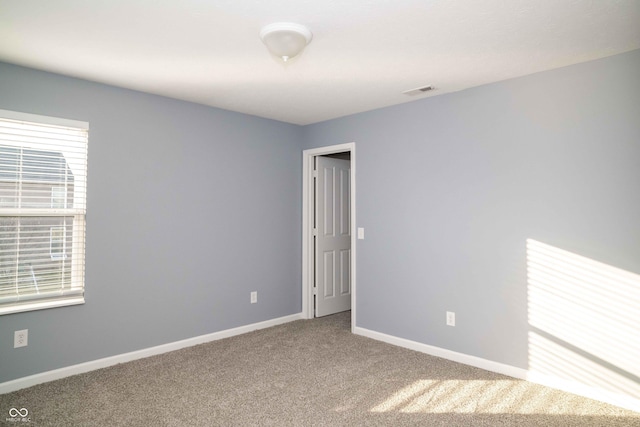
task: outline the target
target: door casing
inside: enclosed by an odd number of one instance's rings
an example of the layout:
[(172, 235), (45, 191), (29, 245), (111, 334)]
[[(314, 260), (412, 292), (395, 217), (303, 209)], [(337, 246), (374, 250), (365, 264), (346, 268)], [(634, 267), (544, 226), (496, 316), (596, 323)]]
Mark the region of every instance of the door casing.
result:
[(356, 326), (356, 262), (357, 258), (356, 253), (356, 186), (356, 146), (355, 142), (315, 148), (303, 151), (303, 226), (302, 235), (303, 239), (302, 246), (302, 317), (306, 319), (314, 319), (313, 290), (314, 277), (313, 264), (314, 251), (313, 230), (314, 200), (314, 187), (313, 174), (315, 157), (318, 156), (346, 152), (350, 152), (350, 182), (351, 186), (350, 199), (351, 256), (351, 327), (352, 333)]

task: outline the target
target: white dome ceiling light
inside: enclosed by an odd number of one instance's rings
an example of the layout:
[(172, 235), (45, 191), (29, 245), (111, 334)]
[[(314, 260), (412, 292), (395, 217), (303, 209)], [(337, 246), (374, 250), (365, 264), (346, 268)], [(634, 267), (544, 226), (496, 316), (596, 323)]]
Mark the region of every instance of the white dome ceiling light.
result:
[(260, 37), (269, 50), (272, 54), (281, 58), (285, 62), (299, 54), (312, 39), (312, 34), (309, 29), (302, 25), (293, 23), (274, 23), (263, 27), (260, 33)]

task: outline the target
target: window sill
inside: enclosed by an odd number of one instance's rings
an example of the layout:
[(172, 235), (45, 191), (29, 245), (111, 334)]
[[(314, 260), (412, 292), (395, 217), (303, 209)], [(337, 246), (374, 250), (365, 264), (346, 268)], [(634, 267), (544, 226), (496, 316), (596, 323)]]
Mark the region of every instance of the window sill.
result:
[(85, 300), (83, 295), (80, 296), (64, 297), (56, 299), (41, 301), (29, 301), (29, 302), (13, 304), (5, 307), (0, 306), (0, 315), (39, 310), (74, 305), (84, 304)]

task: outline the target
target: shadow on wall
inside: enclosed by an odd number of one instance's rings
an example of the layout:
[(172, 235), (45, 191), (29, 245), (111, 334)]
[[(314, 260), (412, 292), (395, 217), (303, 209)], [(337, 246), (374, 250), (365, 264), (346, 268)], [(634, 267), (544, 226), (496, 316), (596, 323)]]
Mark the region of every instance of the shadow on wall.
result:
[[(528, 379), (640, 412), (640, 294), (640, 276), (528, 238), (527, 245), (528, 332)], [(405, 386), (371, 408), (369, 412), (383, 416), (390, 413), (402, 414), (409, 417), (418, 415), (443, 416), (473, 414), (476, 421), (502, 414), (511, 414), (517, 422), (562, 424), (564, 420), (575, 423), (577, 415), (586, 425), (619, 421), (623, 424), (630, 420), (600, 417), (601, 408), (589, 400), (576, 396), (558, 400), (552, 389), (532, 387), (530, 383), (515, 379), (500, 379), (494, 380), (449, 378), (451, 379), (422, 379)]]
[(527, 253), (529, 370), (532, 381), (553, 382), (560, 388), (574, 388), (578, 385), (583, 395), (591, 397), (606, 395), (607, 401), (629, 408), (637, 406), (640, 398), (640, 275), (619, 269), (528, 238)]

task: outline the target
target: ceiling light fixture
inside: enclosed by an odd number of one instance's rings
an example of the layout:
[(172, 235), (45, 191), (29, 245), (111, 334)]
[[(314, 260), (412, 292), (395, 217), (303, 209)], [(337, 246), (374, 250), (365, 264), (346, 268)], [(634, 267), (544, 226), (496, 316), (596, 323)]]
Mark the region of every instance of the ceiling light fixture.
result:
[(281, 58), (285, 62), (299, 54), (312, 39), (312, 34), (309, 29), (302, 25), (293, 23), (274, 23), (263, 27), (260, 33), (260, 37), (269, 50), (272, 54)]

